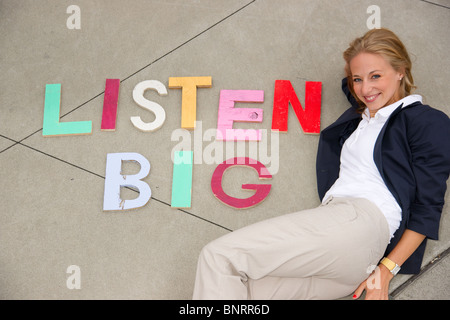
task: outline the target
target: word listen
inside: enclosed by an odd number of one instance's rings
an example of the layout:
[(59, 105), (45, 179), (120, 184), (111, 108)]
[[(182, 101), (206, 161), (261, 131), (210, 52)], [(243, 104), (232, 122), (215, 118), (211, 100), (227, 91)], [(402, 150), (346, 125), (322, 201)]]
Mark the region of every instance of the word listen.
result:
[[(142, 180), (149, 174), (150, 164), (146, 158), (136, 153), (116, 153), (107, 155), (104, 198), (104, 211), (126, 210), (144, 206), (151, 198), (151, 188)], [(292, 106), (302, 128), (305, 134), (320, 134), (321, 97), (322, 82), (305, 82), (305, 108), (303, 109), (290, 80), (275, 80), (275, 86), (272, 117), (272, 131), (287, 132), (289, 104)], [(225, 141), (261, 141), (261, 130), (247, 129), (249, 130), (233, 129), (233, 122), (263, 122), (263, 110), (258, 108), (235, 108), (235, 102), (264, 103), (264, 90), (220, 90), (216, 140)], [(222, 202), (234, 208), (242, 209), (254, 206), (266, 198), (270, 191), (271, 185), (242, 185), (243, 189), (256, 190), (255, 194), (245, 199), (234, 198), (226, 194), (220, 185), (225, 170), (233, 166), (247, 166), (257, 171), (260, 179), (268, 179), (272, 177), (262, 163), (250, 158), (233, 158), (225, 161), (217, 167), (212, 176), (211, 187), (214, 195)], [(43, 136), (47, 137), (92, 134), (92, 121), (60, 122), (61, 84), (46, 84), (43, 123)], [(212, 86), (212, 77), (169, 77), (169, 89), (182, 89), (181, 114), (181, 129), (194, 130), (196, 122), (197, 94), (198, 88), (208, 88)], [(129, 117), (133, 126), (144, 132), (153, 132), (161, 128), (166, 118), (166, 113), (162, 106), (145, 98), (143, 93), (147, 90), (154, 90), (160, 95), (168, 95), (167, 86), (156, 80), (146, 80), (137, 84), (133, 90), (132, 96), (137, 105), (153, 113), (155, 117), (153, 121), (146, 123), (138, 116)], [(171, 206), (175, 208), (191, 208), (193, 151), (177, 151), (174, 158)], [(106, 79), (101, 126), (101, 131), (115, 131), (120, 83), (120, 79)], [(137, 162), (142, 169), (135, 175), (121, 175), (123, 161)], [(139, 197), (131, 200), (121, 200), (120, 191), (121, 187), (128, 187), (139, 191)]]

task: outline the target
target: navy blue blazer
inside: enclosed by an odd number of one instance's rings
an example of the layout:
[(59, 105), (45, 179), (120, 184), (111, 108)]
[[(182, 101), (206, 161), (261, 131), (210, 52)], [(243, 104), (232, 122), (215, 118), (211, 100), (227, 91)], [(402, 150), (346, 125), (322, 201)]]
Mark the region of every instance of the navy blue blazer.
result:
[[(450, 171), (450, 119), (446, 114), (419, 102), (403, 107), (400, 106), (391, 114), (379, 135), (374, 148), (374, 160), (386, 185), (397, 201), (402, 210), (402, 220), (399, 228), (395, 233), (386, 251), (385, 256), (395, 247), (406, 228), (427, 236), (425, 240), (402, 266), (400, 273), (411, 274), (419, 273), (421, 267), (427, 239), (437, 240), (441, 215)], [(316, 165), (317, 185), (321, 201), (325, 194), (334, 183), (339, 175), (341, 149), (345, 141), (357, 127), (361, 119), (361, 115), (356, 112), (357, 103), (347, 87), (347, 79), (342, 80), (342, 88), (352, 106), (339, 117), (337, 121), (322, 131), (320, 135)]]

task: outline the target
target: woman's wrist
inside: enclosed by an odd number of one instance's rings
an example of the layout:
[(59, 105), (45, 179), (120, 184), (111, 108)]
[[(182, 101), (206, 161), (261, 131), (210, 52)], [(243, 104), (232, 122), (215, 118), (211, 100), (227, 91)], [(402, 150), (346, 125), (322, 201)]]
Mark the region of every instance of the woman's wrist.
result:
[(380, 263), (378, 266), (381, 274), (381, 278), (384, 278), (390, 281), (391, 280), (393, 279), (394, 275), (384, 264)]
[(399, 265), (394, 261), (387, 257), (385, 257), (380, 261), (380, 265), (382, 265), (389, 270), (392, 275), (395, 276), (400, 270), (401, 269)]

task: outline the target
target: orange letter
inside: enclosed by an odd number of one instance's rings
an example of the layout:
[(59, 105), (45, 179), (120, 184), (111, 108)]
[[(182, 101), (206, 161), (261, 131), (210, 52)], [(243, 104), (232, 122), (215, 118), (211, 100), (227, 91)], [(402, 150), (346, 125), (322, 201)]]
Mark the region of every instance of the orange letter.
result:
[(196, 113), (197, 88), (208, 88), (212, 86), (212, 77), (169, 77), (169, 88), (182, 88), (182, 103), (181, 124), (181, 128), (191, 130), (195, 129)]

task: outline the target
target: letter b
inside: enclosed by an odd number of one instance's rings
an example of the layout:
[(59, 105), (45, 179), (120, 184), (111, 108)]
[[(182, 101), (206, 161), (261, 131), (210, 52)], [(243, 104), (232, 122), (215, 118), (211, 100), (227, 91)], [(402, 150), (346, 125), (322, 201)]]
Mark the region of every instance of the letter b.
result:
[[(148, 184), (140, 180), (149, 175), (150, 169), (150, 164), (146, 158), (139, 154), (135, 153), (115, 153), (107, 155), (106, 171), (103, 208), (104, 211), (127, 210), (144, 206), (149, 200), (151, 196), (151, 190)], [(136, 175), (122, 175), (121, 170), (123, 161), (139, 162), (141, 169)], [(128, 200), (122, 200), (120, 194), (121, 187), (128, 187), (139, 190), (139, 195), (136, 199)]]

